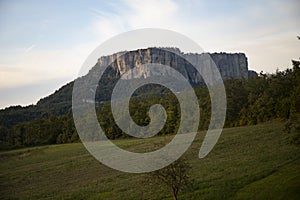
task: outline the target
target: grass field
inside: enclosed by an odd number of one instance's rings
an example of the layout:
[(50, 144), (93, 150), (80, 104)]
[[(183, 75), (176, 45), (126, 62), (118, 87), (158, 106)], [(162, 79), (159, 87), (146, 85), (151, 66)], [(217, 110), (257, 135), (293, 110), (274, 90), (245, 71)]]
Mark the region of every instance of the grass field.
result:
[[(224, 129), (220, 139), (211, 153), (203, 159), (198, 159), (198, 153), (205, 132), (200, 132), (192, 145), (184, 155), (191, 165), (191, 176), (193, 180), (192, 186), (179, 194), (179, 199), (300, 199), (300, 148), (289, 143), (289, 135), (283, 132), (283, 125), (280, 121), (266, 124), (243, 127)], [(170, 191), (165, 188), (148, 181), (149, 177), (147, 174), (133, 174), (123, 173), (109, 168), (101, 164), (90, 155), (80, 143), (70, 144), (45, 146), (0, 152), (0, 199), (172, 199)], [(132, 139), (115, 141), (115, 143), (125, 149), (136, 152), (148, 151), (162, 146), (173, 138), (170, 136), (162, 136), (142, 140)]]

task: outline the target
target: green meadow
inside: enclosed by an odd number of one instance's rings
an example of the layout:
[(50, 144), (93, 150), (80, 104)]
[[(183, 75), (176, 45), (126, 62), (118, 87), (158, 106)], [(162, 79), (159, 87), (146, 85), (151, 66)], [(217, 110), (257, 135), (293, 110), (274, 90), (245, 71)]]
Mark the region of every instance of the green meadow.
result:
[[(217, 144), (207, 157), (199, 159), (198, 154), (205, 132), (199, 132), (196, 139), (188, 150), (183, 156), (191, 165), (190, 173), (191, 185), (179, 193), (179, 199), (300, 199), (300, 147), (291, 143), (291, 136), (283, 131), (285, 125), (279, 121), (272, 122), (258, 125), (224, 129), (222, 134)], [(88, 153), (81, 143), (43, 146), (0, 152), (0, 199), (136, 199), (172, 199), (169, 189), (153, 182), (148, 174), (132, 174), (120, 172), (109, 168), (100, 163)], [(160, 148), (171, 140), (173, 136), (159, 136), (147, 139), (133, 139), (113, 140), (117, 145), (125, 149), (135, 152), (145, 152)]]

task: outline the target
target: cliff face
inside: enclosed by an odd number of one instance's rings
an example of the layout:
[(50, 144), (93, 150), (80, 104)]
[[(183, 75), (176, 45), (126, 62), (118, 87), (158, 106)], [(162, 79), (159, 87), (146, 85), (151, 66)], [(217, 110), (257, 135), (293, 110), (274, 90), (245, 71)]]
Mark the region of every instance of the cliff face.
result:
[(236, 78), (234, 79), (248, 78), (248, 63), (245, 54), (241, 53), (232, 54), (222, 53), (214, 53), (209, 55), (211, 56), (211, 57), (217, 66), (220, 72), (223, 79)]
[[(194, 65), (200, 66), (201, 71), (206, 74), (207, 63), (211, 63), (206, 54), (183, 54), (179, 49), (173, 48), (164, 49), (156, 48), (150, 48), (146, 49), (141, 49), (134, 51), (118, 53), (108, 56), (104, 56), (98, 59), (96, 66), (90, 72), (96, 71), (97, 67), (101, 67), (110, 65), (114, 72), (114, 76), (118, 78), (131, 69), (135, 67), (139, 67), (143, 64), (158, 63), (164, 65), (170, 66), (175, 69), (188, 78), (191, 83), (196, 84), (203, 83), (203, 79), (193, 66)], [(227, 79), (232, 78), (236, 79), (247, 78), (249, 73), (247, 59), (244, 53), (239, 53), (232, 54), (224, 53), (214, 53), (212, 54), (208, 54), (212, 59), (218, 68), (223, 79)], [(131, 74), (123, 78), (127, 79), (136, 78), (146, 78), (154, 73), (146, 69), (141, 71), (137, 74)], [(167, 70), (165, 75), (168, 75)], [(190, 64), (187, 60), (191, 61)]]

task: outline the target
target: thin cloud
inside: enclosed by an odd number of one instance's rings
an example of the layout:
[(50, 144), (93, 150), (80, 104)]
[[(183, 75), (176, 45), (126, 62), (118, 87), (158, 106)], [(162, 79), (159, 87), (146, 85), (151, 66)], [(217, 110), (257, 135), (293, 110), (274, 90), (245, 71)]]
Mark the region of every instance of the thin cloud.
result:
[(36, 45), (34, 44), (32, 45), (27, 48), (26, 48), (24, 52), (27, 53), (31, 51), (32, 49), (36, 47)]

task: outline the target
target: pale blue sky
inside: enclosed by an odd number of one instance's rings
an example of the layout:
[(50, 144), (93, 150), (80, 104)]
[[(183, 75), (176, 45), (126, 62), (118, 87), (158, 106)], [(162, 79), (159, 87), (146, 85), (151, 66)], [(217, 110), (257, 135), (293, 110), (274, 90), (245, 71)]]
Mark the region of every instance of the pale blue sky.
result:
[(117, 34), (139, 28), (160, 28), (169, 29), (184, 34), (194, 40), (208, 52), (245, 52), (249, 60), (249, 68), (258, 71), (274, 72), (277, 68), (284, 69), (291, 66), (291, 58), (296, 59), (300, 57), (300, 42), (296, 40), (296, 35), (300, 35), (300, 1), (296, 0), (278, 1), (274, 0), (266, 1), (253, 0), (243, 1), (213, 1), (193, 0), (183, 1), (159, 0), (145, 1), (131, 0), (109, 1), (99, 0), (77, 1), (65, 1), (53, 0), (49, 1), (29, 0), (0, 0), (0, 108), (18, 104), (25, 105), (35, 103), (40, 98), (50, 94), (64, 84), (75, 78), (81, 65), (92, 50), (104, 41)]

